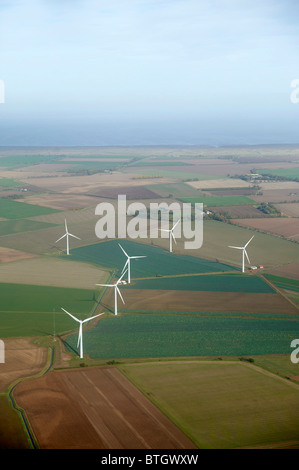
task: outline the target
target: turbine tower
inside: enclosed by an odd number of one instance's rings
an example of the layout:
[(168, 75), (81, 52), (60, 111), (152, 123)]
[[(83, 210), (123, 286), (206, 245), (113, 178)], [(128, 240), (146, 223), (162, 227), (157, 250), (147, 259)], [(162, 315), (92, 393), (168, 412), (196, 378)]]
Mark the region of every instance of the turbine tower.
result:
[(161, 231), (165, 231), (169, 233), (170, 245), (170, 252), (172, 252), (172, 238), (176, 244), (176, 240), (173, 232), (175, 228), (180, 221), (180, 218), (174, 225), (172, 228), (173, 229), (160, 229)]
[(65, 227), (66, 233), (55, 242), (56, 243), (65, 237), (66, 237), (67, 243), (67, 255), (69, 255), (69, 236), (76, 238), (80, 240), (80, 238), (68, 232), (67, 223), (65, 218)]
[(119, 243), (119, 245), (120, 247), (126, 256), (127, 258), (127, 260), (122, 271), (122, 274), (125, 269), (127, 265), (128, 267), (127, 269), (128, 273), (128, 283), (130, 283), (130, 271), (131, 271), (130, 267), (130, 263), (131, 259), (143, 258), (147, 256), (129, 256), (125, 251)]
[(80, 342), (80, 357), (82, 360), (83, 356), (83, 336), (82, 327), (83, 323), (85, 323), (95, 318), (104, 314), (104, 312), (84, 320), (80, 320), (78, 319), (63, 308), (61, 307), (62, 310), (70, 316), (76, 321), (80, 324), (79, 329), (78, 341), (77, 346), (78, 347)]
[(250, 261), (247, 253), (246, 248), (250, 242), (253, 238), (255, 236), (252, 236), (248, 242), (242, 247), (232, 246), (228, 246), (231, 248), (238, 249), (242, 250), (242, 270), (243, 274), (245, 270), (245, 254), (250, 265)]
[(118, 293), (123, 303), (125, 303), (122, 296), (120, 291), (118, 287), (118, 285), (120, 282), (123, 276), (126, 274), (127, 270), (126, 270), (118, 280), (118, 281), (113, 284), (95, 284), (99, 286), (112, 287), (114, 288), (115, 309), (115, 315), (119, 314), (118, 313), (117, 306), (117, 295)]

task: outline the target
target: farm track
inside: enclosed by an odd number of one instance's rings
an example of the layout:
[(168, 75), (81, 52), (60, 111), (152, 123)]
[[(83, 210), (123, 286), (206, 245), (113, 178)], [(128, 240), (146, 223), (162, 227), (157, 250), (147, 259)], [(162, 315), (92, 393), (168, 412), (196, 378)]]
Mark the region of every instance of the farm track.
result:
[(187, 273), (171, 275), (166, 275), (156, 276), (146, 277), (132, 278), (131, 281), (137, 281), (151, 279), (155, 279), (160, 278), (158, 279), (169, 278), (185, 277), (194, 276), (199, 276), (218, 275), (239, 274), (235, 271), (222, 271), (218, 272), (211, 272), (191, 273)]
[(260, 273), (260, 277), (269, 285), (279, 294), (283, 297), (294, 307), (299, 311), (299, 305), (295, 302), (280, 289), (274, 284), (269, 280), (266, 278), (261, 274)]

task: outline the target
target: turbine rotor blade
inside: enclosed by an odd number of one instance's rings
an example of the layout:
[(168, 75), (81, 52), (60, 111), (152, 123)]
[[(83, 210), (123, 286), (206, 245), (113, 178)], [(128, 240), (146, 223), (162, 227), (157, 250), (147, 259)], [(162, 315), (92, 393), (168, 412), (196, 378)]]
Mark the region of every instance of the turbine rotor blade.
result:
[(171, 234), (171, 235), (176, 245), (176, 240), (174, 235), (172, 231)]
[(123, 272), (123, 273), (116, 283), (116, 287), (117, 286), (125, 274), (126, 274), (127, 270)]
[(132, 259), (143, 258), (148, 256), (132, 256), (130, 258)]
[(65, 234), (57, 240), (56, 240), (55, 244), (56, 243), (62, 239), (67, 235), (67, 233)]
[(79, 240), (82, 240), (80, 238), (70, 233), (67, 234)]
[(249, 265), (250, 263), (250, 262), (246, 249), (244, 249), (244, 252), (248, 261)]
[(114, 287), (114, 284), (110, 285), (102, 284), (95, 284), (98, 286), (112, 287)]
[(176, 226), (180, 221), (180, 220), (179, 218), (173, 227), (172, 229), (173, 231)]
[(231, 246), (228, 247), (238, 249), (243, 249), (243, 247)]
[(244, 247), (245, 249), (247, 246), (254, 237), (254, 234), (246, 244)]
[(95, 318), (104, 314), (105, 312), (98, 314), (82, 321), (82, 323), (88, 322), (89, 321)]
[(61, 307), (62, 310), (70, 316), (76, 321), (80, 323), (80, 320), (78, 319), (63, 308)]
[(129, 258), (128, 258), (121, 272), (121, 275), (123, 273), (125, 269), (129, 262)]
[(127, 253), (125, 251), (120, 244), (118, 244), (126, 256), (129, 257)]
[(116, 285), (116, 289), (123, 303), (125, 304), (124, 300), (120, 291), (118, 287)]

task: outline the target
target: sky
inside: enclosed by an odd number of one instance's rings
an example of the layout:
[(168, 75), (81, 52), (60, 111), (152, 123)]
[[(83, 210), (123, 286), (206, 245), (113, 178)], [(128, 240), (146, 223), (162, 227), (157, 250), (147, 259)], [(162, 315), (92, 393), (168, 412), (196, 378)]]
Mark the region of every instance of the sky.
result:
[(294, 80), (299, 79), (299, 2), (295, 0), (0, 0), (0, 145), (92, 145), (244, 145), (299, 142), (299, 102), (291, 102), (291, 93), (297, 91), (291, 85)]

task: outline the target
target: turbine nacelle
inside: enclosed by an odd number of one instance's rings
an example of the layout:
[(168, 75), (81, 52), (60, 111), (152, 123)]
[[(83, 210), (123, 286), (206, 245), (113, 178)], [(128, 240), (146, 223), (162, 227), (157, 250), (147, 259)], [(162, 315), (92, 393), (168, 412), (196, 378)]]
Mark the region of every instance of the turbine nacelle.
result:
[(237, 246), (229, 246), (230, 248), (242, 250), (242, 272), (246, 271), (245, 270), (245, 261), (244, 256), (246, 256), (248, 262), (250, 265), (250, 261), (247, 253), (246, 248), (250, 242), (254, 237), (254, 234), (250, 239), (245, 245), (241, 247)]
[(125, 304), (124, 300), (120, 291), (118, 287), (119, 284), (122, 283), (122, 279), (125, 274), (126, 274), (127, 270), (126, 270), (117, 281), (113, 284), (97, 284), (95, 285), (106, 287), (112, 287), (114, 288), (115, 302), (115, 314), (116, 316), (118, 312), (117, 309), (117, 294), (119, 295), (123, 303), (124, 304)]
[(65, 227), (66, 233), (55, 242), (56, 243), (61, 240), (65, 237), (66, 237), (67, 241), (67, 255), (69, 255), (69, 237), (72, 237), (77, 239), (80, 240), (80, 238), (68, 232), (67, 223), (65, 218)]
[(122, 274), (125, 270), (127, 266), (128, 276), (128, 282), (129, 284), (131, 279), (130, 275), (131, 267), (130, 265), (131, 259), (137, 259), (147, 257), (145, 256), (129, 256), (120, 244), (119, 245), (120, 247), (127, 258), (127, 260), (123, 268), (122, 272)]
[(61, 307), (62, 310), (66, 313), (72, 318), (79, 323), (79, 330), (77, 346), (78, 347), (80, 343), (80, 358), (83, 358), (83, 335), (82, 331), (83, 329), (83, 324), (95, 318), (104, 314), (104, 312), (91, 317), (83, 320), (81, 320), (77, 318), (73, 315), (63, 308)]
[(180, 221), (180, 219), (178, 220), (177, 221), (172, 228), (173, 229), (161, 229), (159, 230), (167, 232), (169, 233), (170, 247), (170, 252), (172, 252), (172, 238), (174, 241), (176, 245), (176, 240), (173, 232), (176, 227)]

